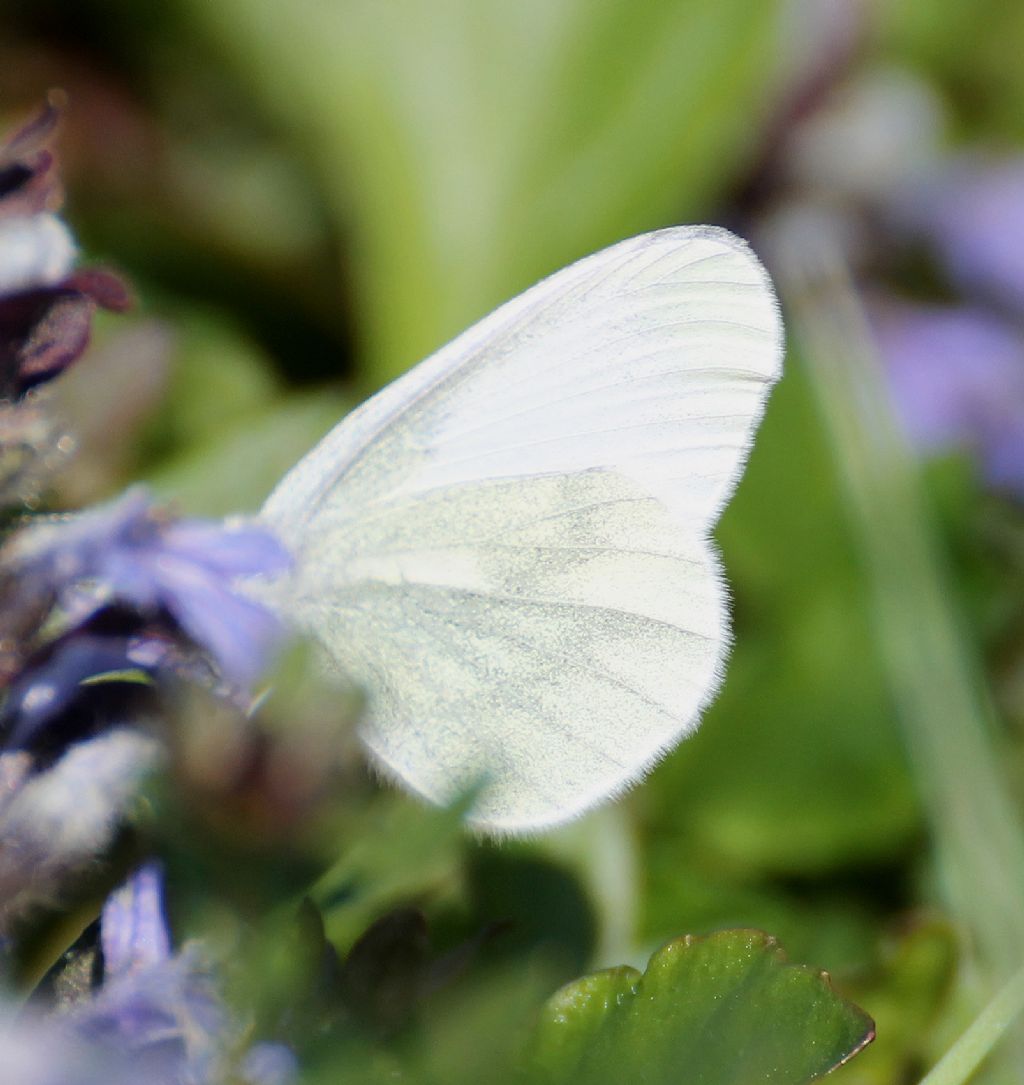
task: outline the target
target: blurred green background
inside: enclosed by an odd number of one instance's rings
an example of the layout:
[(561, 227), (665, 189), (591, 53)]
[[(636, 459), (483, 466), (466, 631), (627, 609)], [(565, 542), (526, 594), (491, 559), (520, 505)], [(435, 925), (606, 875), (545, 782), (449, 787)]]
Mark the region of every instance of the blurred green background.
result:
[[(0, 118), (15, 123), (53, 86), (70, 96), (61, 145), (69, 218), (90, 258), (122, 268), (141, 298), (134, 317), (105, 319), (66, 399), (82, 434), (82, 455), (65, 480), (65, 501), (96, 500), (141, 475), (191, 513), (253, 511), (279, 476), (352, 405), (517, 290), (575, 258), (631, 233), (675, 222), (718, 221), (750, 237), (779, 283), (790, 337), (787, 374), (773, 397), (746, 476), (718, 531), (733, 587), (736, 643), (724, 689), (699, 731), (626, 800), (547, 840), (500, 847), (462, 841), (455, 856), (395, 878), (373, 905), (382, 908), (444, 883), (428, 913), (440, 932), (519, 915), (514, 953), (544, 945), (565, 959), (567, 976), (590, 966), (640, 961), (665, 938), (733, 926), (758, 926), (778, 936), (793, 958), (830, 970), (838, 987), (877, 1017), (878, 1043), (835, 1076), (845, 1084), (912, 1080), (1024, 957), (1024, 734), (1024, 516), (1024, 424), (1009, 433), (1009, 476), (987, 473), (981, 437), (919, 452), (890, 421), (897, 410), (864, 313), (880, 296), (954, 306), (969, 296), (941, 234), (947, 203), (924, 215), (967, 153), (1015, 163), (1024, 135), (1024, 10), (1016, 3), (693, 0), (228, 0), (7, 2), (0, 14)], [(1024, 183), (1017, 218), (1006, 217), (1004, 244), (1024, 250)], [(1021, 380), (997, 393), (1009, 416), (1024, 420)], [(1020, 309), (1002, 293), (992, 311), (1019, 338)], [(396, 843), (381, 827), (380, 851)]]

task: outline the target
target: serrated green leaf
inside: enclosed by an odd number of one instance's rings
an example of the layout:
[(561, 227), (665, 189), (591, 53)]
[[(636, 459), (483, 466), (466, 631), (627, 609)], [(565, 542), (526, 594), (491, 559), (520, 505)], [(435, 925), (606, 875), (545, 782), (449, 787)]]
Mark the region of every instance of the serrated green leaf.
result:
[(532, 1080), (550, 1085), (599, 1085), (631, 1081), (651, 1085), (750, 1085), (755, 1082), (795, 1085), (812, 1081), (853, 1056), (874, 1037), (871, 1019), (835, 993), (826, 974), (788, 962), (775, 940), (761, 932), (741, 930), (675, 940), (655, 953), (644, 974), (628, 968), (613, 969), (583, 978), (562, 988), (548, 1002), (540, 1025)]

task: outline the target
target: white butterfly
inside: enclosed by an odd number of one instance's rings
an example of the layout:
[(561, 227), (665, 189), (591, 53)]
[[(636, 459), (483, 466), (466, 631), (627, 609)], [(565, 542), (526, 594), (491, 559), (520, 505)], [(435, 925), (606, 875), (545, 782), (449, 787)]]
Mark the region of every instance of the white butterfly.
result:
[(729, 639), (727, 596), (710, 531), (738, 479), (769, 389), (781, 373), (782, 329), (773, 290), (764, 270), (744, 242), (718, 228), (680, 226), (625, 240), (558, 272), (504, 305), (353, 412), (283, 478), (261, 514), (293, 550), (298, 564), (284, 606), (323, 645), (331, 665), (366, 688), (369, 703), (361, 734), (379, 767), (419, 794), (439, 803), (484, 780), (470, 820), (492, 833), (521, 833), (562, 823), (629, 786), (699, 723), (699, 714), (720, 685)]

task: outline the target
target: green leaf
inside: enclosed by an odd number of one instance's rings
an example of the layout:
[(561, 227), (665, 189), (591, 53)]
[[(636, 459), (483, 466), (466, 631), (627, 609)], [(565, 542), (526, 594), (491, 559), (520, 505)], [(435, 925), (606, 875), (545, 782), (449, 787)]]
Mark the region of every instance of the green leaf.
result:
[(238, 421), (271, 405), (277, 392), (276, 378), (269, 360), (261, 351), (235, 324), (216, 313), (187, 308), (176, 314), (177, 341), (168, 394), (157, 419), (146, 436), (147, 451), (153, 459), (211, 440)]
[(826, 974), (789, 963), (773, 938), (759, 931), (726, 931), (701, 939), (689, 937), (671, 942), (653, 955), (645, 974), (630, 968), (617, 968), (586, 977), (564, 987), (549, 1000), (543, 1014), (535, 1057), (535, 1080), (550, 1085), (643, 1082), (647, 1085), (749, 1085), (754, 1081), (794, 1085), (814, 1080), (853, 1056), (874, 1038), (873, 1022), (859, 1009), (836, 995)]
[(228, 426), (214, 438), (202, 443), (152, 474), (147, 481), (161, 497), (176, 500), (189, 514), (213, 516), (252, 511), (258, 508), (278, 481), (347, 411), (348, 403), (337, 393), (321, 391), (286, 399), (270, 409)]
[(269, 0), (178, 1), (192, 20), (227, 52), (253, 95), (300, 140), (323, 178), (324, 191), (355, 250), (351, 266), (372, 381), (388, 379), (511, 294), (547, 272), (614, 239), (676, 219), (704, 215), (756, 146), (775, 49), (777, 4), (729, 0), (652, 0), (638, 19), (631, 0), (441, 0), (437, 3), (297, 0), (286, 5)]
[(522, 960), (531, 954), (544, 956), (557, 983), (568, 980), (592, 965), (597, 926), (597, 916), (583, 884), (566, 866), (540, 853), (529, 845), (504, 843), (478, 846), (469, 853), (465, 872), (474, 921), (479, 924), (501, 922), (509, 928), (496, 940), (495, 951), (501, 959)]
[(399, 908), (381, 917), (358, 939), (349, 952), (340, 971), (340, 984), (347, 1009), (365, 1028), (382, 1033), (394, 1032), (411, 1017), (424, 987), (430, 956), (430, 943), (425, 916), (416, 908)]
[(322, 910), (327, 937), (338, 946), (349, 947), (383, 911), (407, 903), (436, 898), (457, 883), (463, 842), (465, 803), (442, 809), (426, 807), (391, 790), (382, 792), (362, 808), (348, 813), (337, 825), (336, 838), (346, 845), (337, 862), (321, 877), (310, 893), (313, 901)]

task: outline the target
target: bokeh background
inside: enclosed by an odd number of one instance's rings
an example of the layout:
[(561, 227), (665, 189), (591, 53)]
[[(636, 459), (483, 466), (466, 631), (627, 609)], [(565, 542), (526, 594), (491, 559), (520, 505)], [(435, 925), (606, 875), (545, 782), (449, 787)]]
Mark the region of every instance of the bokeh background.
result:
[[(191, 514), (254, 511), (279, 476), (351, 406), (517, 290), (577, 257), (634, 232), (676, 222), (716, 221), (749, 237), (778, 282), (790, 339), (786, 376), (773, 397), (746, 476), (718, 531), (734, 591), (736, 645), (724, 690), (697, 733), (627, 799), (548, 839), (499, 847), (469, 840), (442, 861), (391, 879), (374, 907), (421, 899), (441, 933), (519, 915), (509, 954), (543, 949), (564, 962), (565, 978), (591, 966), (641, 961), (667, 937), (739, 925), (775, 933), (793, 958), (822, 967), (879, 1022), (876, 1045), (835, 1075), (838, 1084), (909, 1081), (921, 1072), (1024, 958), (1024, 73), (1024, 9), (1014, 0), (877, 0), (390, 0), (171, 0), (165, 3), (8, 0), (0, 11), (0, 121), (14, 126), (55, 86), (68, 95), (61, 148), (68, 217), (89, 257), (124, 271), (139, 295), (133, 316), (101, 318), (93, 351), (61, 384), (82, 448), (60, 485), (67, 504), (102, 499), (139, 476)], [(400, 843), (381, 828), (374, 845), (384, 851)]]

